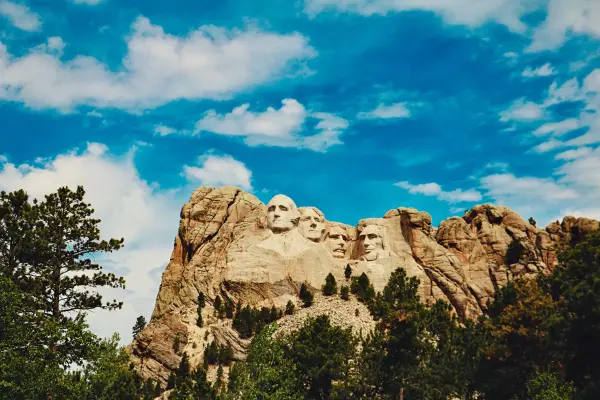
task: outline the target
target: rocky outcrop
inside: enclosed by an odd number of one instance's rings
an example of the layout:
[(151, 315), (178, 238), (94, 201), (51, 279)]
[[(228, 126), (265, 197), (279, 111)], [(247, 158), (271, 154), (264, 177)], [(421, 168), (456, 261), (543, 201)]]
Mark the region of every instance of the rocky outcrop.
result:
[[(201, 187), (194, 192), (190, 200), (181, 210), (179, 229), (170, 261), (164, 273), (150, 323), (128, 347), (133, 363), (142, 376), (166, 383), (169, 373), (177, 368), (185, 351), (193, 365), (200, 364), (205, 347), (212, 341), (232, 348), (235, 359), (243, 359), (249, 342), (240, 338), (232, 328), (230, 319), (219, 319), (213, 304), (217, 296), (230, 304), (284, 309), (289, 300), (295, 303), (297, 312), (278, 321), (279, 332), (289, 332), (299, 327), (306, 318), (324, 313), (329, 314), (333, 323), (365, 333), (374, 326), (364, 305), (353, 299), (345, 301), (337, 297), (322, 297), (318, 292), (328, 273), (332, 273), (340, 285), (345, 283), (344, 268), (350, 264), (354, 275), (366, 273), (377, 290), (382, 290), (393, 270), (402, 266), (409, 275), (419, 277), (421, 299), (426, 302), (441, 299), (448, 301), (459, 316), (467, 318), (481, 314), (497, 288), (516, 278), (541, 272), (549, 273), (557, 263), (556, 252), (558, 246), (579, 240), (584, 234), (600, 227), (599, 221), (582, 218), (566, 217), (561, 223), (553, 222), (544, 229), (537, 228), (506, 207), (486, 204), (475, 206), (461, 217), (453, 217), (441, 222), (437, 228), (432, 227), (430, 214), (410, 208), (399, 208), (388, 211), (382, 218), (362, 219), (354, 226), (327, 221), (322, 212), (312, 206), (299, 208), (286, 196), (275, 196), (266, 207), (254, 196), (234, 187)], [(298, 300), (299, 287), (305, 281), (316, 293), (314, 306), (301, 309)], [(198, 326), (198, 296), (201, 291), (206, 297), (206, 307), (202, 309), (202, 327)]]

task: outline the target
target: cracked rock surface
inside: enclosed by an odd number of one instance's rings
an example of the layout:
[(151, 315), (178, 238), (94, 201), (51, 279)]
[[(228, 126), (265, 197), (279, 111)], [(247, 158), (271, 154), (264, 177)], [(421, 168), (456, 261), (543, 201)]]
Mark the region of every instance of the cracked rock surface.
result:
[[(461, 217), (451, 217), (432, 228), (430, 215), (415, 209), (402, 207), (388, 211), (382, 218), (361, 219), (355, 227), (326, 221), (344, 227), (349, 236), (348, 259), (334, 259), (320, 244), (290, 235), (289, 242), (292, 250), (302, 249), (287, 258), (256, 245), (270, 238), (266, 218), (268, 208), (254, 196), (234, 187), (199, 187), (181, 210), (178, 232), (170, 260), (163, 274), (152, 317), (148, 325), (127, 348), (135, 367), (144, 378), (158, 380), (165, 385), (171, 371), (176, 371), (184, 352), (189, 355), (192, 368), (201, 363), (205, 347), (212, 341), (231, 347), (236, 360), (244, 359), (249, 340), (242, 340), (231, 327), (231, 320), (218, 318), (213, 305), (216, 296), (236, 304), (284, 309), (289, 300), (296, 304), (296, 313), (278, 320), (278, 334), (294, 331), (308, 318), (328, 314), (333, 323), (364, 334), (375, 326), (365, 306), (352, 297), (346, 302), (337, 296), (325, 297), (319, 293), (327, 273), (332, 273), (340, 286), (345, 284), (344, 267), (350, 264), (355, 275), (366, 272), (377, 291), (383, 289), (391, 272), (398, 267), (404, 267), (408, 275), (420, 278), (420, 296), (424, 302), (442, 299), (450, 303), (457, 314), (464, 318), (471, 318), (481, 314), (497, 289), (515, 278), (532, 276), (539, 272), (549, 273), (557, 263), (556, 252), (558, 246), (577, 240), (588, 232), (600, 228), (599, 221), (583, 218), (567, 217), (561, 222), (553, 222), (543, 229), (533, 226), (507, 207), (485, 204), (475, 206)], [(385, 234), (387, 258), (370, 263), (359, 257), (359, 232), (369, 225), (377, 225)], [(313, 307), (302, 308), (297, 296), (302, 282), (308, 283), (315, 294)], [(507, 266), (507, 252), (515, 242), (521, 246), (520, 256)], [(206, 306), (202, 311), (203, 326), (198, 328), (198, 295), (202, 291), (206, 298)]]

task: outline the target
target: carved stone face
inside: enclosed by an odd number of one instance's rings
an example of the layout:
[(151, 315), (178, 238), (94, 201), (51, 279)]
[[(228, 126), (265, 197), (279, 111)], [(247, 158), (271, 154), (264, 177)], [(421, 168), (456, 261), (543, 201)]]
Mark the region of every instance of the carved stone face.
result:
[(325, 228), (324, 217), (320, 215), (311, 207), (301, 208), (300, 211), (301, 216), (300, 217), (299, 227), (300, 231), (304, 237), (312, 241), (317, 242), (321, 239), (323, 233)]
[(333, 257), (338, 258), (345, 258), (346, 256), (347, 247), (349, 240), (348, 234), (346, 232), (342, 227), (338, 226), (334, 226), (330, 228), (330, 229), (325, 240), (325, 245), (331, 253)]
[(292, 199), (284, 195), (275, 195), (267, 205), (267, 221), (269, 229), (275, 233), (283, 233), (291, 230), (297, 226), (299, 217), (299, 213), (295, 204)]
[(383, 238), (382, 233), (379, 227), (375, 225), (369, 225), (364, 228), (361, 232), (359, 236), (359, 240), (363, 257), (368, 261), (373, 261), (377, 259), (380, 255), (383, 255)]

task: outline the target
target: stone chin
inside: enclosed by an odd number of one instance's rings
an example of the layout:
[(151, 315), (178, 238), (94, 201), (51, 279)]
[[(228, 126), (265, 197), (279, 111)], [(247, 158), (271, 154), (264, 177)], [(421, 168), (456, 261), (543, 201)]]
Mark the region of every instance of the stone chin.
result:
[(332, 252), (331, 253), (334, 258), (344, 258), (346, 257), (346, 253), (344, 249), (335, 249), (337, 250), (332, 250)]
[(378, 259), (379, 255), (380, 254), (376, 251), (370, 251), (369, 253), (365, 252), (364, 256), (363, 254), (363, 259), (367, 261), (374, 261)]

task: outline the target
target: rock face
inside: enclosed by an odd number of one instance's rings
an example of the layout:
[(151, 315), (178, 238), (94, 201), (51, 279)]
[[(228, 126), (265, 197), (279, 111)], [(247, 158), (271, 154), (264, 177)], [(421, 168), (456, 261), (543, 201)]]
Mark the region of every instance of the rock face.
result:
[[(298, 208), (288, 196), (277, 195), (265, 206), (254, 196), (234, 187), (201, 187), (194, 192), (190, 200), (181, 210), (179, 230), (169, 264), (165, 270), (150, 323), (128, 348), (134, 365), (143, 377), (158, 380), (165, 384), (170, 372), (177, 368), (184, 352), (189, 356), (193, 367), (201, 362), (204, 350), (211, 341), (232, 347), (235, 359), (243, 359), (249, 342), (240, 338), (231, 326), (231, 319), (218, 319), (213, 305), (217, 295), (225, 301), (258, 307), (266, 306), (284, 309), (289, 300), (296, 304), (297, 312), (279, 321), (280, 332), (295, 330), (308, 316), (327, 313), (334, 323), (353, 328), (357, 333), (372, 329), (373, 323), (365, 307), (352, 298), (348, 301), (316, 295), (313, 307), (300, 309), (298, 301), (299, 287), (304, 281), (317, 293), (330, 272), (340, 285), (345, 283), (344, 268), (350, 264), (355, 277), (365, 271), (376, 290), (382, 290), (392, 272), (399, 266), (420, 279), (420, 295), (423, 301), (447, 300), (461, 317), (470, 318), (481, 314), (497, 288), (518, 277), (550, 272), (557, 263), (556, 250), (559, 245), (577, 240), (586, 233), (600, 228), (599, 221), (582, 218), (566, 217), (562, 223), (554, 222), (544, 229), (536, 228), (507, 207), (486, 204), (475, 206), (461, 217), (453, 217), (441, 222), (437, 229), (432, 227), (430, 214), (410, 208), (399, 208), (388, 211), (383, 217), (360, 220), (356, 227), (329, 221), (315, 206)], [(202, 309), (203, 326), (198, 328), (198, 296), (201, 291), (206, 296), (206, 307)]]

